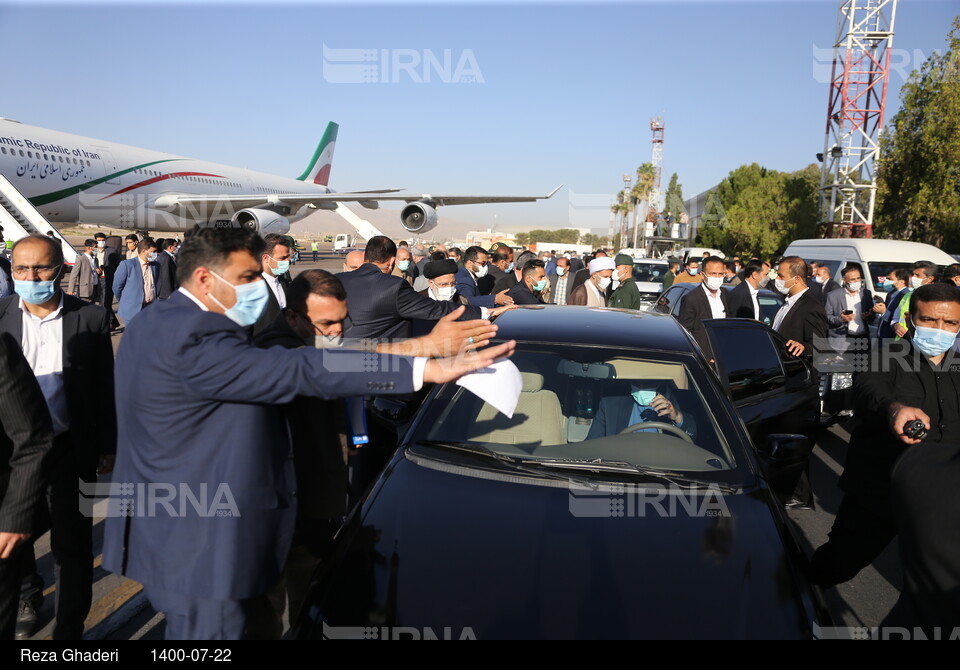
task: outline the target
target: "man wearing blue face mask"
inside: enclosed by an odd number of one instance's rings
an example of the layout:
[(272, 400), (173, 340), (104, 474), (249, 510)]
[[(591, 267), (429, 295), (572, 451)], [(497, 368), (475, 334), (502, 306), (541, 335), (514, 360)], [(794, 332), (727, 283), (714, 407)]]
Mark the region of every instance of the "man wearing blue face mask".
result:
[(535, 305), (545, 303), (541, 295), (548, 286), (544, 262), (540, 260), (531, 260), (526, 262), (522, 270), (521, 281), (508, 291), (506, 295), (513, 299), (514, 303), (518, 305)]
[[(891, 502), (891, 471), (904, 451), (933, 443), (960, 443), (960, 358), (952, 351), (960, 328), (960, 292), (949, 284), (928, 284), (918, 288), (912, 293), (905, 318), (908, 330), (906, 340), (884, 340), (876, 359), (881, 369), (860, 373), (854, 380), (855, 408), (862, 421), (851, 437), (840, 487), (845, 493), (826, 544), (817, 549), (811, 561), (815, 580), (821, 586), (835, 585), (851, 579), (874, 560), (897, 534)], [(912, 437), (906, 434), (907, 427), (918, 421), (925, 434)]]
[[(78, 501), (78, 481), (94, 484), (97, 474), (111, 471), (116, 445), (116, 417), (114, 400), (113, 353), (110, 340), (109, 313), (103, 308), (66, 294), (60, 288), (63, 264), (62, 251), (58, 242), (43, 235), (31, 235), (18, 241), (13, 250), (12, 271), (16, 294), (0, 300), (0, 333), (19, 345), (39, 385), (53, 422), (54, 446), (46, 466), (51, 476), (45, 500), (51, 523), (51, 547), (57, 567), (56, 622), (53, 639), (80, 639), (91, 603), (92, 585), (92, 517), (81, 512)], [(17, 625), (17, 637), (31, 637), (44, 590), (31, 547), (21, 552), (19, 569), (21, 577), (21, 607)]]
[(113, 291), (118, 303), (118, 314), (123, 319), (125, 327), (144, 308), (154, 303), (158, 298), (159, 266), (157, 262), (158, 251), (156, 242), (150, 238), (145, 238), (136, 245), (137, 256), (121, 263), (114, 276)]
[[(631, 395), (606, 397), (600, 401), (597, 413), (590, 428), (587, 440), (619, 434), (629, 426), (651, 422), (660, 422), (679, 427), (696, 441), (696, 423), (692, 416), (682, 412), (678, 406), (668, 383), (656, 380), (645, 382), (636, 381), (631, 384)], [(644, 429), (639, 427), (636, 432), (656, 432), (657, 428)]]
[(251, 332), (254, 337), (271, 325), (276, 318), (287, 305), (287, 293), (290, 281), (289, 270), (294, 251), (287, 237), (279, 234), (269, 234), (264, 237), (265, 248), (261, 258), (263, 278), (269, 288), (266, 305), (260, 317), (254, 324)]
[[(280, 406), (299, 396), (327, 398), (414, 393), (428, 383), (447, 383), (513, 353), (515, 342), (452, 358), (426, 359), (339, 350), (255, 348), (246, 329), (261, 315), (269, 290), (262, 276), (263, 240), (250, 231), (201, 229), (184, 240), (177, 271), (181, 287), (171, 298), (145, 311), (126, 332), (117, 353), (117, 405), (120, 418), (115, 480), (144, 491), (145, 499), (134, 508), (116, 508), (107, 513), (103, 567), (140, 582), (153, 607), (165, 614), (167, 639), (240, 639), (246, 626), (251, 601), (276, 585), (291, 544), (298, 497), (290, 455), (290, 436)], [(172, 495), (175, 501), (157, 505), (155, 497)], [(394, 263), (396, 249), (392, 242), (391, 247), (387, 267)], [(198, 506), (192, 501), (200, 495), (205, 502)]]

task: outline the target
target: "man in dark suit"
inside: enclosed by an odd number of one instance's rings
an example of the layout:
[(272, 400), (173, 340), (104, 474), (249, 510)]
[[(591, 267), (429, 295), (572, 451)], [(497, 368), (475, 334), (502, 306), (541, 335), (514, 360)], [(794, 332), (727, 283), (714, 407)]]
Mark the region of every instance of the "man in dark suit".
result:
[[(855, 409), (860, 420), (851, 437), (840, 485), (844, 493), (827, 542), (816, 550), (810, 561), (814, 581), (823, 588), (850, 580), (880, 555), (897, 533), (891, 487), (891, 474), (901, 455), (911, 450), (926, 450), (929, 445), (960, 445), (960, 418), (956, 412), (960, 401), (960, 374), (956, 355), (951, 349), (960, 328), (960, 293), (951, 284), (929, 284), (916, 289), (910, 298), (907, 340), (884, 340), (878, 360), (887, 362), (881, 369), (862, 372), (854, 377)], [(921, 438), (910, 438), (904, 428), (917, 419), (923, 424), (926, 435)]]
[[(403, 279), (391, 275), (396, 259), (396, 246), (391, 239), (381, 236), (374, 236), (367, 244), (364, 255), (364, 264), (353, 272), (337, 274), (346, 291), (349, 304), (349, 316), (344, 332), (345, 337), (353, 339), (384, 339), (407, 338), (412, 335), (412, 320), (417, 319), (436, 321), (459, 307), (451, 302), (432, 300), (416, 293)], [(470, 305), (466, 308), (463, 319), (473, 319), (482, 318), (483, 314), (480, 307)]]
[(776, 285), (777, 290), (786, 297), (786, 301), (775, 317), (773, 328), (787, 339), (787, 350), (792, 355), (812, 362), (815, 338), (827, 338), (827, 321), (823, 304), (815, 294), (809, 290), (806, 281), (808, 274), (806, 263), (800, 257), (784, 257), (779, 264)]
[(828, 296), (832, 292), (840, 288), (840, 286), (831, 276), (830, 270), (828, 266), (821, 262), (814, 261), (810, 263), (811, 277), (812, 281), (809, 285), (810, 290), (824, 305)]
[(0, 253), (0, 299), (9, 295), (13, 292), (13, 281), (11, 275), (11, 268), (9, 260), (5, 256), (6, 251), (2, 226), (0, 226), (0, 249), (3, 249)]
[[(62, 293), (57, 280), (64, 260), (58, 242), (43, 236), (29, 236), (18, 241), (13, 250), (13, 276), (17, 283), (18, 294), (0, 300), (0, 332), (19, 344), (40, 385), (53, 422), (55, 436), (47, 498), (51, 522), (51, 547), (56, 562), (57, 606), (54, 639), (79, 639), (92, 601), (92, 517), (82, 514), (78, 505), (78, 480), (95, 483), (97, 471), (107, 472), (111, 469), (116, 442), (116, 417), (114, 401), (113, 357), (108, 313), (101, 307)], [(32, 550), (21, 553), (21, 576), (33, 585), (30, 589), (25, 582), (22, 598), (25, 604), (35, 602), (43, 587), (38, 578)]]
[(176, 239), (163, 239), (158, 241), (158, 253), (157, 257), (158, 271), (158, 279), (157, 286), (158, 298), (162, 300), (168, 299), (176, 290), (178, 286), (176, 279)]
[(522, 269), (522, 280), (506, 293), (516, 305), (536, 305), (545, 303), (541, 295), (547, 287), (546, 273), (543, 261), (537, 260), (528, 260)]
[(760, 320), (761, 316), (758, 295), (764, 276), (762, 264), (751, 260), (743, 270), (743, 281), (729, 292), (730, 312), (727, 317), (736, 318), (744, 318)]
[(150, 238), (145, 238), (137, 244), (137, 256), (121, 262), (114, 278), (113, 290), (118, 302), (118, 312), (125, 326), (147, 306), (152, 304), (158, 299), (157, 286), (159, 279), (158, 255), (156, 242)]
[(489, 263), (489, 257), (486, 251), (478, 246), (471, 246), (466, 251), (464, 255), (463, 267), (459, 269), (456, 275), (457, 287), (457, 292), (466, 299), (472, 305), (491, 309), (497, 306), (512, 304), (513, 299), (508, 297), (506, 289), (496, 294), (484, 295), (478, 290), (478, 281), (487, 275)]
[(120, 237), (114, 237), (110, 241), (104, 233), (95, 233), (94, 238), (97, 248), (96, 253), (97, 263), (101, 273), (102, 287), (101, 291), (102, 305), (109, 313), (112, 330), (116, 330), (120, 325), (113, 308), (114, 299), (113, 284), (115, 275), (121, 261), (120, 252), (112, 245), (120, 246)]
[(497, 294), (513, 288), (520, 280), (523, 267), (527, 261), (536, 259), (536, 255), (533, 252), (525, 251), (514, 256), (513, 265), (513, 269), (509, 271), (505, 272), (504, 276), (497, 280), (493, 288), (493, 293)]
[(842, 288), (831, 292), (826, 298), (825, 309), (828, 325), (828, 336), (832, 345), (839, 351), (847, 351), (850, 339), (864, 340), (870, 337), (868, 327), (874, 317), (872, 294), (864, 285), (860, 268), (856, 265), (848, 265), (843, 272), (844, 282)]
[(269, 289), (267, 303), (261, 315), (252, 328), (251, 335), (255, 337), (272, 324), (281, 312), (287, 305), (287, 292), (291, 279), (289, 273), (290, 264), (294, 251), (286, 236), (278, 234), (269, 234), (264, 237), (264, 250), (261, 256), (262, 266), (262, 276)]
[(488, 274), (484, 277), (477, 279), (478, 291), (483, 295), (489, 295), (494, 293), (494, 288), (497, 282), (507, 276), (507, 274), (513, 270), (513, 257), (514, 253), (512, 248), (504, 244), (499, 243), (491, 249), (489, 255)]
[(580, 257), (578, 253), (574, 251), (571, 254), (569, 260), (569, 272), (571, 277), (576, 275), (580, 270), (584, 269), (585, 266), (583, 261)]
[[(675, 425), (696, 440), (696, 421), (689, 412), (683, 412), (676, 401), (672, 383), (659, 380), (642, 381), (634, 379), (631, 383), (631, 396), (612, 396), (604, 398), (600, 401), (597, 413), (590, 427), (587, 439), (594, 439), (619, 434), (630, 426), (650, 422), (662, 422)], [(639, 427), (638, 431), (645, 430)], [(646, 430), (659, 430), (652, 428)]]
[(875, 305), (874, 310), (879, 316), (877, 335), (879, 339), (894, 339), (896, 336), (891, 325), (899, 322), (900, 316), (898, 308), (903, 298), (909, 290), (910, 272), (903, 267), (890, 272), (884, 280), (884, 286), (887, 291), (887, 295), (884, 303)]
[(728, 293), (721, 288), (726, 268), (723, 260), (715, 256), (703, 260), (700, 287), (688, 292), (681, 305), (678, 320), (691, 334), (709, 361), (713, 361), (713, 352), (703, 321), (711, 319), (726, 318), (732, 313)]
[[(246, 329), (260, 316), (266, 299), (261, 267), (263, 241), (251, 231), (200, 229), (185, 240), (179, 258), (180, 289), (175, 295), (147, 310), (127, 329), (117, 355), (117, 397), (120, 420), (116, 480), (151, 490), (177, 482), (178, 509), (148, 504), (125, 515), (107, 515), (103, 567), (141, 582), (153, 607), (166, 615), (168, 639), (240, 639), (246, 626), (248, 600), (261, 595), (276, 584), (290, 547), (297, 506), (288, 435), (280, 406), (299, 396), (328, 398), (414, 393), (425, 383), (445, 383), (512, 353), (514, 343), (489, 348), (480, 353), (454, 358), (427, 360), (342, 350), (255, 348)], [(212, 491), (205, 506), (189, 502), (209, 487)]]
[(39, 514), (46, 485), (42, 464), (53, 447), (53, 431), (50, 416), (38, 383), (14, 338), (6, 334), (0, 334), (0, 640), (14, 640), (21, 583), (19, 553), (30, 550), (30, 541), (42, 531)]

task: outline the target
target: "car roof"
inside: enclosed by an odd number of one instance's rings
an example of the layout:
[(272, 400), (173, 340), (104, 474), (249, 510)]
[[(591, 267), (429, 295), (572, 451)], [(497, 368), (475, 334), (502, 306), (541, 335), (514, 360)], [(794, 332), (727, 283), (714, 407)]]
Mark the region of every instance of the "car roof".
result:
[(892, 262), (899, 258), (928, 259), (939, 264), (946, 264), (944, 257), (949, 257), (946, 253), (934, 246), (926, 243), (874, 238), (865, 239), (859, 238), (843, 238), (841, 239), (805, 239), (793, 241), (785, 251), (785, 255), (805, 255), (805, 253), (818, 248), (826, 249), (839, 247), (856, 249), (863, 260), (868, 262), (877, 261)]
[(671, 315), (622, 309), (551, 305), (534, 306), (528, 305), (502, 313), (495, 322), (498, 327), (497, 338), (527, 342), (558, 343), (607, 346), (618, 346), (692, 353), (694, 349), (689, 337), (681, 325)]

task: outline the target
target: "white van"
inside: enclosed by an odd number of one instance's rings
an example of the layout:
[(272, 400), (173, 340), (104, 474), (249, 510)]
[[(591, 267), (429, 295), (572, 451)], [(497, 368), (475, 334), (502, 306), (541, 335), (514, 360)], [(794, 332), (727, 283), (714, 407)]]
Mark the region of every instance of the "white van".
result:
[(715, 249), (698, 247), (685, 247), (680, 249), (677, 255), (682, 266), (686, 264), (688, 260), (692, 257), (699, 261), (702, 260), (703, 253), (706, 252), (710, 255), (717, 256), (722, 259), (726, 258), (725, 254), (719, 250)]
[(883, 280), (893, 270), (901, 267), (911, 272), (913, 263), (921, 260), (930, 261), (944, 267), (956, 262), (950, 255), (929, 244), (872, 238), (868, 239), (810, 239), (793, 241), (784, 252), (784, 256), (799, 256), (809, 263), (815, 261), (823, 263), (830, 269), (831, 275), (838, 283), (842, 283), (842, 270), (850, 263), (860, 267), (864, 280), (876, 295), (884, 296)]

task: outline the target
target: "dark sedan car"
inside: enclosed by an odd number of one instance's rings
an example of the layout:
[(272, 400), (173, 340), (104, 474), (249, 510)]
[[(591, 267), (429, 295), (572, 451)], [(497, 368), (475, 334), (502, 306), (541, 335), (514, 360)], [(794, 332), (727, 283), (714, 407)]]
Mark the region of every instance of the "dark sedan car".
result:
[[(823, 419), (826, 423), (833, 422), (852, 407), (852, 376), (849, 372), (833, 373), (826, 371), (819, 376), (819, 389)], [(660, 295), (652, 309), (657, 312), (678, 317), (684, 297), (692, 290), (701, 286), (698, 281), (673, 285)], [(761, 321), (771, 327), (777, 313), (784, 303), (784, 297), (777, 292), (762, 288), (758, 295), (761, 313)], [(731, 285), (722, 285), (725, 290), (732, 290)]]
[(817, 394), (804, 363), (783, 357), (776, 333), (754, 320), (707, 321), (721, 363), (719, 376), (705, 361), (686, 331), (669, 316), (624, 310), (548, 306), (519, 308), (498, 318), (499, 337), (518, 340), (513, 362), (522, 376), (522, 392), (511, 418), (456, 383), (435, 387), (401, 435), (399, 449), (363, 502), (350, 515), (315, 578), (292, 636), (300, 638), (810, 638), (817, 625), (829, 625), (817, 591), (808, 581), (805, 562), (778, 499), (790, 494), (811, 450), (802, 434), (817, 412)]
[[(674, 284), (659, 296), (653, 309), (659, 313), (670, 314), (677, 318), (683, 299), (689, 291), (702, 287), (700, 282), (687, 282)], [(768, 325), (772, 325), (776, 314), (784, 303), (784, 298), (776, 292), (766, 289), (760, 289), (758, 295), (762, 322)], [(722, 288), (726, 290), (731, 290), (735, 287), (725, 283)]]

